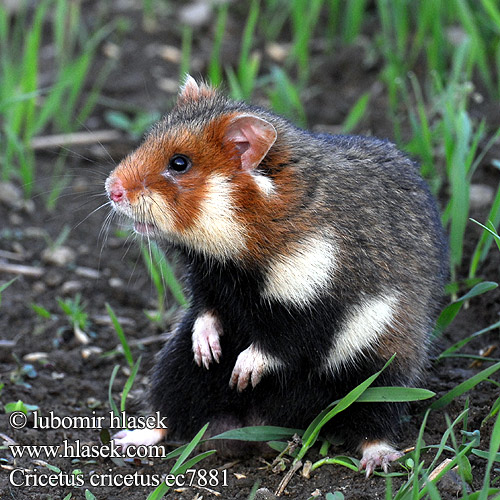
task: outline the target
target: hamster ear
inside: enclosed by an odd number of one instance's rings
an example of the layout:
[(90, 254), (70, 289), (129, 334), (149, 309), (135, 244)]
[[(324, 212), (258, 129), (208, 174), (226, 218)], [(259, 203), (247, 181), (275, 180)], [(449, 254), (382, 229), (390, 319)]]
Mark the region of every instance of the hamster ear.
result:
[(254, 115), (240, 115), (231, 121), (226, 130), (225, 135), (225, 140), (234, 143), (240, 158), (242, 168), (246, 170), (256, 169), (275, 142), (277, 137), (277, 131), (273, 125), (267, 121)]
[(179, 98), (186, 99), (197, 99), (200, 92), (200, 88), (195, 79), (191, 75), (187, 74), (184, 84), (180, 87)]
[(198, 84), (194, 78), (191, 75), (187, 74), (184, 84), (181, 86), (177, 102), (180, 103), (191, 100), (197, 100), (201, 97), (209, 97), (215, 93), (215, 90), (206, 84), (204, 83)]

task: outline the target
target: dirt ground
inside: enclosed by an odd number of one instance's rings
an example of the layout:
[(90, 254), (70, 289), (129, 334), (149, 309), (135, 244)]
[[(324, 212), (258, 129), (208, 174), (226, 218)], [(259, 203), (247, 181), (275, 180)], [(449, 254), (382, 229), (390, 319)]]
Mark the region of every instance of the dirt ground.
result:
[[(22, 273), (0, 271), (0, 283), (18, 275), (18, 279), (2, 295), (0, 310), (0, 381), (5, 384), (1, 392), (0, 427), (5, 445), (9, 439), (23, 445), (46, 445), (79, 440), (87, 444), (99, 444), (99, 431), (90, 429), (34, 430), (32, 418), (23, 430), (12, 429), (2, 405), (17, 400), (37, 406), (44, 415), (51, 411), (58, 416), (108, 416), (108, 385), (114, 365), (126, 366), (121, 353), (103, 355), (116, 349), (118, 340), (106, 312), (105, 303), (109, 303), (119, 317), (136, 358), (142, 354), (142, 366), (126, 408), (132, 414), (147, 413), (147, 374), (164, 339), (164, 331), (148, 320), (143, 311), (156, 307), (155, 291), (142, 262), (137, 241), (115, 235), (116, 226), (101, 232), (108, 213), (103, 186), (107, 173), (136, 143), (125, 135), (122, 139), (106, 145), (71, 146), (63, 174), (69, 183), (53, 212), (45, 208), (46, 193), (51, 190), (51, 173), (61, 150), (37, 152), (37, 177), (34, 200), (26, 202), (14, 195), (0, 198), (0, 264), (27, 266)], [(120, 2), (106, 16), (126, 15), (134, 27), (126, 35), (103, 46), (94, 76), (117, 47), (117, 59), (102, 96), (148, 110), (167, 111), (175, 93), (172, 83), (178, 76), (177, 57), (161, 49), (179, 44), (179, 33), (163, 29), (146, 33), (136, 12)], [(319, 42), (313, 53), (313, 77), (310, 91), (304, 98), (310, 126), (318, 130), (334, 131), (358, 97), (367, 90), (372, 90), (371, 108), (356, 132), (391, 138), (392, 128), (386, 114), (386, 96), (376, 77), (382, 61), (368, 61), (363, 44), (336, 52), (334, 57), (324, 52)], [(246, 499), (256, 482), (272, 491), (283, 478), (283, 473), (273, 473), (261, 457), (229, 463), (215, 454), (199, 466), (227, 472), (227, 486), (181, 488), (169, 493), (169, 498), (181, 499), (208, 498)], [(40, 473), (50, 473), (45, 464), (28, 458), (14, 459), (7, 448), (0, 449), (0, 498), (37, 499), (62, 498), (71, 492), (74, 498), (83, 498), (86, 487), (99, 499), (145, 499), (152, 487), (91, 486), (87, 481), (84, 487), (15, 487), (8, 481), (12, 467), (35, 469)], [(304, 500), (317, 492), (322, 499), (328, 492), (341, 491), (348, 499), (384, 499), (385, 481), (378, 476), (365, 480), (363, 475), (343, 467), (327, 465), (316, 470), (308, 480), (296, 473), (286, 488), (285, 496)], [(168, 472), (173, 463), (156, 459), (128, 462), (122, 467), (107, 459), (40, 458), (71, 476), (73, 469), (82, 469), (85, 478), (137, 474), (149, 476)], [(436, 353), (464, 337), (499, 320), (500, 293), (495, 290), (472, 300), (436, 345)], [(465, 358), (432, 363), (425, 386), (441, 395), (481, 370)], [(89, 317), (88, 345), (79, 342), (58, 305), (57, 298), (70, 298), (80, 293)], [(483, 382), (470, 396), (469, 430), (477, 430), (498, 396), (498, 386)], [(464, 395), (440, 412), (431, 413), (425, 436), (426, 443), (438, 443), (447, 426), (446, 413), (453, 419), (463, 410), (467, 399)], [(211, 29), (206, 24), (195, 30), (193, 74), (198, 75), (205, 71), (211, 45)], [(497, 144), (484, 159), (473, 182), (497, 190), (500, 174), (491, 165), (491, 158), (499, 158), (500, 148)], [(413, 405), (400, 446), (411, 446), (417, 434), (426, 404)], [(224, 61), (236, 62), (237, 54), (229, 37), (239, 38), (244, 17), (230, 16), (229, 33), (224, 46)], [(500, 253), (493, 248), (488, 263), (479, 270), (485, 280), (500, 281)], [(487, 114), (491, 128), (500, 126), (499, 104), (485, 101), (473, 111), (478, 117)], [(499, 342), (497, 329), (469, 344), (464, 352), (475, 354)], [(90, 130), (106, 129), (103, 100), (85, 126)], [(468, 262), (481, 231), (472, 223), (468, 226), (465, 262)], [(456, 498), (460, 488), (450, 477), (439, 485), (443, 498)], [(475, 489), (480, 487), (485, 461), (471, 456)], [(63, 243), (64, 255), (54, 255), (50, 247), (66, 226), (71, 232)], [(128, 376), (126, 369), (119, 370), (114, 387), (115, 401)], [(488, 208), (478, 202), (471, 216), (483, 222)], [(36, 303), (53, 313), (50, 319), (39, 317), (30, 306)], [(490, 426), (481, 429), (481, 449), (487, 449)], [(262, 45), (263, 65), (272, 63)], [(265, 102), (263, 93), (256, 93), (255, 102)], [(169, 12), (167, 19), (175, 22), (175, 12)], [(319, 457), (317, 448), (309, 458)], [(93, 10), (87, 12), (91, 23)]]

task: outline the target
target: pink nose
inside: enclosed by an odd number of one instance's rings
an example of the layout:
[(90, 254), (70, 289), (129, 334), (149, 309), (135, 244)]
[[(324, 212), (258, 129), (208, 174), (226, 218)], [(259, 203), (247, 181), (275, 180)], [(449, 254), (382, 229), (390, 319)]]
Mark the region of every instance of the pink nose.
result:
[(124, 200), (125, 198), (125, 190), (122, 185), (120, 180), (116, 179), (111, 185), (109, 188), (108, 196), (113, 202), (118, 203)]

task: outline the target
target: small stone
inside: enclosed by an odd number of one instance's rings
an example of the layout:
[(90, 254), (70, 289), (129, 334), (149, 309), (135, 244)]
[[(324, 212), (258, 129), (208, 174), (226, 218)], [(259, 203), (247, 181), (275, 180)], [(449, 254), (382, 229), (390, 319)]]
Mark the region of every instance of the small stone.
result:
[(471, 208), (482, 208), (491, 206), (495, 194), (494, 190), (491, 186), (483, 184), (470, 184), (470, 204)]
[(89, 183), (86, 178), (79, 177), (73, 182), (72, 187), (73, 191), (76, 193), (85, 193), (89, 191)]
[(102, 349), (96, 346), (92, 346), (90, 347), (86, 347), (82, 349), (81, 354), (83, 359), (87, 359), (94, 355), (97, 355), (102, 353)]
[(41, 239), (45, 239), (47, 236), (47, 232), (43, 229), (39, 227), (27, 227), (24, 232), (26, 237), (28, 238)]
[(266, 45), (266, 54), (273, 60), (280, 63), (284, 62), (288, 56), (290, 52), (290, 45), (279, 44), (274, 42), (272, 42)]
[(308, 460), (306, 460), (301, 473), (304, 478), (309, 479), (310, 477), (311, 470), (312, 466), (312, 462)]
[(8, 207), (18, 209), (22, 207), (23, 203), (23, 198), (21, 190), (13, 184), (9, 182), (0, 182), (0, 203), (4, 204)]
[(62, 275), (55, 271), (51, 270), (47, 271), (44, 276), (44, 280), (47, 286), (52, 287), (57, 287), (61, 283), (63, 279)]
[(205, 1), (201, 1), (189, 4), (182, 8), (181, 8), (179, 16), (182, 24), (186, 24), (193, 27), (200, 27), (208, 23), (211, 19), (212, 9), (210, 3)]
[(42, 253), (42, 260), (47, 263), (55, 265), (61, 267), (73, 262), (75, 260), (76, 256), (75, 252), (71, 248), (64, 246), (60, 246), (55, 248), (46, 248)]
[(76, 341), (84, 345), (86, 345), (90, 343), (90, 339), (86, 333), (76, 324), (74, 324), (73, 330)]
[(164, 91), (168, 93), (177, 93), (178, 89), (178, 81), (174, 79), (170, 78), (161, 78), (157, 80), (157, 85), (159, 89)]
[(22, 208), (25, 212), (29, 214), (33, 214), (35, 212), (36, 208), (34, 201), (30, 199), (23, 201)]
[(117, 289), (123, 289), (125, 285), (124, 281), (120, 278), (113, 277), (115, 278), (110, 278), (109, 282), (109, 286), (112, 288)]
[(97, 279), (100, 277), (100, 273), (98, 270), (91, 268), (80, 266), (75, 269), (75, 274), (76, 274), (81, 277), (91, 279)]
[(19, 214), (15, 213), (11, 213), (10, 215), (9, 213), (9, 223), (14, 226), (19, 226), (23, 224), (23, 219)]
[(160, 57), (168, 62), (176, 64), (180, 63), (182, 57), (182, 53), (180, 49), (174, 46), (166, 45), (158, 47), (157, 53)]
[(104, 55), (108, 58), (116, 60), (119, 59), (121, 50), (120, 51), (120, 47), (116, 44), (111, 42), (106, 42), (103, 46), (102, 50)]
[(93, 397), (89, 397), (88, 399), (87, 397), (86, 403), (87, 407), (91, 409), (95, 409), (101, 406), (102, 404), (103, 403), (99, 400)]
[(255, 500), (274, 500), (277, 498), (269, 489), (265, 488), (261, 488), (256, 491), (255, 496)]
[(29, 353), (24, 356), (23, 355), (23, 360), (30, 363), (37, 361), (43, 360), (47, 360), (49, 355), (47, 354), (49, 353), (41, 352), (32, 352), (34, 353)]
[(79, 292), (83, 289), (83, 284), (79, 281), (75, 280), (71, 280), (66, 282), (62, 284), (61, 290), (62, 294), (67, 295), (73, 295)]
[(34, 283), (32, 287), (33, 290), (36, 294), (40, 294), (45, 292), (47, 288), (45, 284), (42, 281), (38, 281)]

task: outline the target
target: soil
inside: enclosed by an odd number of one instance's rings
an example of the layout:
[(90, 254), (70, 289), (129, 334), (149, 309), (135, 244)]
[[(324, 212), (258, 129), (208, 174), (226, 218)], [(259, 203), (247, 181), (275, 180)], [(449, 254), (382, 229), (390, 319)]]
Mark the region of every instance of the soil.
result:
[[(6, 263), (25, 267), (13, 272), (0, 271), (0, 284), (18, 275), (14, 283), (2, 293), (0, 308), (0, 375), (2, 383), (0, 425), (4, 444), (45, 445), (76, 442), (99, 445), (98, 429), (33, 429), (33, 414), (24, 429), (14, 430), (2, 405), (20, 400), (27, 404), (37, 405), (42, 415), (69, 416), (108, 416), (108, 385), (114, 365), (120, 365), (113, 388), (116, 402), (129, 372), (104, 304), (110, 304), (124, 328), (135, 358), (143, 356), (139, 374), (126, 404), (129, 415), (147, 414), (148, 373), (176, 315), (172, 313), (168, 324), (161, 327), (147, 318), (145, 311), (156, 309), (156, 292), (145, 269), (137, 242), (117, 234), (117, 224), (107, 225), (109, 209), (102, 185), (109, 170), (137, 143), (124, 133), (121, 139), (106, 145), (71, 146), (62, 173), (67, 185), (53, 212), (46, 208), (47, 193), (52, 189), (54, 164), (64, 151), (52, 150), (37, 153), (36, 197), (26, 203), (15, 196), (0, 202), (0, 267), (4, 269)], [(104, 98), (84, 126), (91, 131), (109, 127), (104, 118), (107, 104), (121, 102), (138, 109), (167, 111), (176, 93), (171, 83), (177, 80), (179, 68), (175, 53), (165, 56), (164, 46), (181, 46), (176, 9), (166, 11), (153, 29), (146, 30), (133, 2), (109, 2), (108, 11), (98, 13), (108, 18), (126, 17), (131, 28), (119, 37), (116, 33), (104, 44), (87, 85), (89, 89), (112, 53), (116, 59), (102, 93)], [(0, 498), (59, 499), (72, 492), (74, 498), (83, 498), (86, 487), (99, 499), (145, 499), (153, 486), (91, 486), (91, 476), (117, 481), (121, 476), (150, 477), (167, 473), (175, 462), (148, 458), (118, 465), (107, 458), (14, 459), (8, 448), (0, 449)], [(386, 113), (386, 94), (377, 79), (382, 61), (369, 59), (366, 43), (337, 51), (332, 58), (317, 41), (312, 56), (312, 82), (310, 90), (304, 97), (309, 125), (316, 130), (336, 130), (357, 98), (368, 89), (372, 92), (371, 108), (355, 132), (391, 138), (392, 128)], [(202, 462), (200, 467), (226, 473), (227, 485), (174, 488), (168, 499), (218, 498), (247, 498), (255, 484), (273, 491), (285, 474), (272, 472), (263, 457), (229, 462), (215, 454)], [(340, 491), (349, 499), (385, 498), (386, 481), (377, 475), (367, 480), (359, 473), (338, 465), (326, 465), (313, 472), (308, 480), (297, 472), (288, 484), (283, 496), (300, 499)], [(492, 422), (481, 425), (498, 396), (498, 386), (484, 381), (472, 393), (456, 398), (445, 410), (431, 412), (424, 437), (426, 444), (437, 444), (448, 427), (447, 415), (453, 421), (469, 404), (468, 431), (481, 430), (480, 449), (487, 450)], [(471, 300), (436, 344), (435, 353), (500, 319), (500, 294), (495, 290)], [(441, 396), (482, 369), (466, 359), (455, 358), (433, 363), (424, 385)], [(70, 476), (73, 470), (82, 469), (86, 486), (13, 486), (8, 478), (12, 468), (36, 470), (41, 474), (51, 474), (46, 462)], [(79, 294), (88, 316), (88, 343), (82, 345), (56, 300), (72, 298)], [(192, 71), (196, 76), (206, 70), (213, 31), (209, 23), (195, 28)], [(237, 63), (237, 45), (245, 17), (236, 7), (229, 18), (228, 33), (222, 50), (225, 64)], [(497, 189), (500, 173), (491, 166), (491, 158), (499, 158), (500, 148), (497, 144), (485, 157), (472, 182)], [(427, 403), (413, 405), (399, 446), (404, 449), (415, 441)], [(483, 279), (499, 282), (500, 253), (494, 247), (479, 273)], [(470, 343), (461, 352), (476, 354), (491, 346), (499, 346), (498, 328)], [(472, 111), (477, 116), (487, 115), (490, 129), (499, 127), (498, 103), (485, 100)], [(443, 498), (458, 498), (461, 488), (452, 474), (438, 485)], [(480, 488), (486, 461), (471, 454), (473, 490)], [(478, 226), (469, 223), (464, 262), (468, 262), (480, 234)], [(87, 22), (91, 28), (99, 9), (91, 2), (84, 2)], [(487, 206), (474, 206), (471, 216), (483, 222), (487, 216)], [(43, 318), (32, 309), (32, 303), (50, 310), (51, 318)], [(69, 228), (69, 236), (54, 250), (54, 243), (65, 228)], [(273, 63), (261, 44), (263, 67)], [(259, 89), (253, 100), (266, 103), (264, 89)], [(319, 458), (319, 449), (314, 449), (308, 458), (313, 461)], [(175, 26), (172, 30), (160, 29), (165, 23)], [(335, 455), (346, 452), (340, 448), (329, 451)], [(467, 270), (465, 264), (458, 278), (463, 279)], [(402, 480), (394, 478), (394, 492)], [(167, 307), (176, 308), (170, 297)]]

